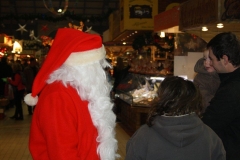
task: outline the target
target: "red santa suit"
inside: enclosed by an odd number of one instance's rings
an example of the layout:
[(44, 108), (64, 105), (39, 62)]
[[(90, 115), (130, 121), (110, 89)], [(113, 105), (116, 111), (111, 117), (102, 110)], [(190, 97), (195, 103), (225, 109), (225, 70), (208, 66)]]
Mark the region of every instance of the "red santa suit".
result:
[(91, 117), (88, 110), (88, 101), (82, 101), (79, 96), (75, 89), (70, 86), (65, 87), (61, 82), (55, 82), (48, 85), (42, 91), (38, 101), (39, 101), (34, 112), (31, 126), (30, 141), (30, 149), (33, 159), (40, 160), (56, 159), (57, 160), (66, 159), (73, 160), (85, 159), (88, 160), (98, 160), (99, 158), (96, 151), (97, 149), (97, 144), (96, 139), (98, 134), (97, 130), (93, 124)]
[[(61, 79), (54, 79), (53, 82), (47, 82), (54, 71), (58, 70), (63, 64), (68, 66), (83, 65), (90, 65), (99, 61), (105, 57), (105, 51), (101, 42), (101, 38), (97, 35), (93, 35), (72, 29), (65, 28), (59, 30), (57, 33), (52, 46), (43, 65), (35, 78), (32, 89), (32, 93), (25, 96), (24, 101), (29, 105), (36, 106), (33, 114), (30, 132), (29, 145), (30, 151), (34, 160), (96, 160), (100, 159), (107, 160), (114, 160), (116, 156), (117, 142), (114, 137), (115, 118), (108, 98), (99, 96), (101, 98), (92, 98), (91, 103), (80, 96), (79, 89), (74, 88), (71, 80), (66, 82), (61, 81)], [(104, 102), (103, 104), (98, 100), (102, 98)], [(91, 94), (98, 91), (89, 89), (92, 91)], [(86, 97), (91, 97), (88, 92)], [(104, 74), (103, 68), (99, 67)], [(107, 92), (104, 93), (108, 96)]]

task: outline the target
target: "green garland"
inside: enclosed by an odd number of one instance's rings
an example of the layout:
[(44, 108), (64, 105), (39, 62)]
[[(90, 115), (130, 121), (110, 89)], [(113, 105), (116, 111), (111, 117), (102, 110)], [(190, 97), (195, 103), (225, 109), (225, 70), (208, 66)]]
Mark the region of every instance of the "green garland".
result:
[(24, 40), (23, 43), (23, 50), (36, 50), (41, 49), (46, 47), (42, 44), (42, 42), (35, 41), (31, 40)]

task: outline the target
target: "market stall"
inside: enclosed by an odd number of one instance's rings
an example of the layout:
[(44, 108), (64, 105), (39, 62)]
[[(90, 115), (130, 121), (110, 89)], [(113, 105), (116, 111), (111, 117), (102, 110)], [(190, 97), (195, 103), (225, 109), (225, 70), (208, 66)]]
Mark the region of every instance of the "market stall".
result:
[(142, 124), (146, 123), (147, 116), (149, 111), (151, 108), (156, 102), (158, 97), (157, 94), (158, 87), (159, 87), (161, 82), (164, 78), (165, 76), (164, 75), (160, 75), (154, 76), (155, 75), (139, 74), (129, 73), (127, 77), (118, 85), (115, 96), (115, 113), (117, 114), (117, 118), (121, 121), (121, 125), (125, 128), (130, 132), (130, 134), (134, 133)]

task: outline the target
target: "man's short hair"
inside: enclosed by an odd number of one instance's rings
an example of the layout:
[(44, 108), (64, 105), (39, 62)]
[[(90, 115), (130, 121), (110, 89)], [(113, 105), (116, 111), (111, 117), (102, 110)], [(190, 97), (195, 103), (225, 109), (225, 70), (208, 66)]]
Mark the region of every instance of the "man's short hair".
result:
[(212, 38), (207, 45), (207, 48), (211, 49), (213, 53), (219, 61), (223, 56), (224, 55), (226, 55), (233, 66), (239, 66), (240, 64), (240, 42), (236, 35), (231, 32), (225, 32), (221, 33)]

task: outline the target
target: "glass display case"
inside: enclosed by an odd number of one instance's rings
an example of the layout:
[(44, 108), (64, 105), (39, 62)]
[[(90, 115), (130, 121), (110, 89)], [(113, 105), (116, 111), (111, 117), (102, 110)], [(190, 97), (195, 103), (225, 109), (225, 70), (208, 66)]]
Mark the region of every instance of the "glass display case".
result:
[(156, 103), (158, 98), (157, 95), (157, 91), (162, 81), (167, 76), (155, 76), (153, 75), (129, 73), (127, 77), (120, 83), (116, 90), (115, 97), (115, 103), (117, 119), (121, 121), (121, 125), (125, 128), (132, 134), (143, 124), (146, 123), (147, 117), (148, 114), (151, 109), (152, 106)]
[(119, 85), (116, 92), (115, 97), (117, 97), (134, 107), (139, 106), (145, 107), (149, 107), (154, 103), (157, 98), (157, 94), (158, 86), (159, 88), (161, 82), (164, 78), (163, 76), (159, 76), (157, 77), (153, 76), (143, 75), (132, 73), (130, 73)]

